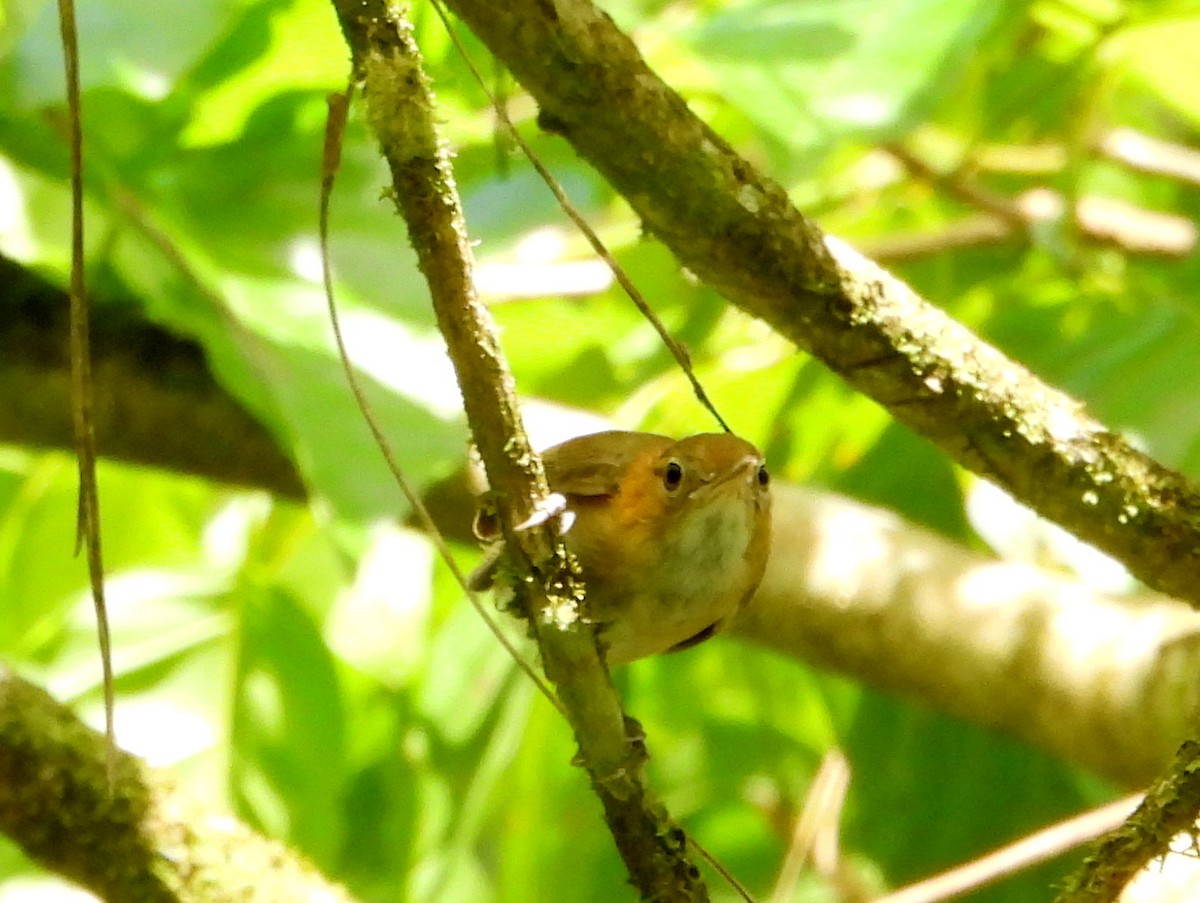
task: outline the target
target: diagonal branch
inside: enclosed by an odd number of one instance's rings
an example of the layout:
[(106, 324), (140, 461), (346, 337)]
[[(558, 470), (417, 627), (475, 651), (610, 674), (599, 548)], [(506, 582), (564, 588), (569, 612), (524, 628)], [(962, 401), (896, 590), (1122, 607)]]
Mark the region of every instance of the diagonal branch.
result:
[[(120, 295), (104, 298), (91, 322), (92, 378), (96, 394), (94, 411), (97, 446), (101, 456), (188, 473), (230, 484), (259, 487), (289, 498), (301, 498), (306, 491), (293, 463), (265, 427), (217, 382), (201, 347), (137, 316), (138, 300)], [(67, 294), (35, 272), (0, 254), (0, 441), (61, 449), (72, 449), (68, 337)]]
[(649, 229), (674, 251), (680, 262), (751, 314), (760, 317), (965, 466), (1006, 487), (1016, 498), (1117, 558), (1147, 584), (1195, 603), (1200, 602), (1200, 494), (1187, 479), (1155, 462), (1086, 414), (1079, 403), (1045, 384), (846, 245), (826, 236), (791, 204), (783, 188), (761, 174), (691, 112), (682, 99), (645, 64), (633, 43), (590, 0), (517, 0), (501, 5), (482, 0), (447, 1), (542, 106), (542, 124), (560, 133), (625, 196)]
[(105, 740), (43, 691), (0, 666), (0, 826), (32, 859), (115, 903), (215, 903), (321, 899), (334, 903), (350, 903), (350, 896), (280, 844), (261, 837), (228, 816), (205, 810), (126, 753), (117, 750), (111, 790), (108, 779)]

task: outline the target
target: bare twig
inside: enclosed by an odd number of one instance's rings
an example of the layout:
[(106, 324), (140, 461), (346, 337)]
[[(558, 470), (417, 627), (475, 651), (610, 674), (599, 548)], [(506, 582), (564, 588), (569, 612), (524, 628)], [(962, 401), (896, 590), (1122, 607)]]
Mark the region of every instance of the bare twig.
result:
[(79, 473), (79, 486), (76, 554), (85, 549), (102, 665), (104, 705), (110, 779), (115, 766), (116, 746), (114, 718), (115, 701), (110, 634), (105, 597), (98, 486), (96, 479), (96, 451), (87, 300), (84, 271), (83, 176), (81, 105), (78, 66), (78, 43), (73, 0), (59, 0), (59, 16), (66, 72), (66, 89), (70, 121), (71, 197), (70, 345), (74, 434)]
[(1163, 176), (1193, 185), (1200, 185), (1200, 150), (1175, 143), (1161, 140), (1130, 128), (1111, 129), (1101, 136), (1097, 144), (1100, 152), (1140, 172)]
[(1117, 827), (1126, 819), (1142, 799), (1142, 794), (1135, 794), (1104, 805), (1045, 828), (977, 859), (877, 899), (874, 903), (939, 903), (979, 889), (1029, 867), (1046, 861), (1096, 838), (1101, 834)]
[(900, 144), (890, 144), (887, 150), (913, 174), (939, 187), (952, 196), (986, 214), (957, 224), (932, 236), (920, 236), (901, 244), (895, 238), (885, 239), (871, 248), (892, 260), (930, 252), (1012, 239), (1028, 242), (1034, 227), (1043, 222), (1059, 220), (1070, 214), (1081, 237), (1093, 242), (1113, 245), (1130, 254), (1181, 257), (1191, 253), (1197, 242), (1197, 226), (1187, 218), (1144, 208), (1098, 195), (1082, 195), (1073, 204), (1061, 193), (1042, 187), (1030, 189), (1013, 200), (987, 190), (962, 171), (941, 173), (910, 149)]
[(814, 778), (802, 809), (795, 822), (787, 850), (771, 897), (772, 903), (783, 903), (795, 899), (796, 888), (806, 862), (811, 861), (821, 874), (832, 876), (837, 872), (839, 855), (837, 851), (842, 812), (850, 778), (849, 764), (841, 750), (833, 749), (826, 753)]
[(646, 320), (650, 323), (688, 380), (698, 401), (710, 412), (725, 432), (732, 431), (713, 403), (695, 374), (687, 351), (670, 333), (632, 280), (591, 226), (566, 195), (565, 190), (513, 124), (505, 107), (492, 92), (471, 59), (448, 17), (441, 2), (435, 1), (434, 6), (457, 50), (492, 106), (498, 121), (550, 190), (560, 207), (608, 267), (616, 280)]
[(886, 151), (903, 164), (906, 169), (915, 176), (936, 184), (967, 205), (988, 213), (1013, 229), (1026, 229), (1030, 221), (1009, 198), (991, 191), (958, 173), (944, 174), (940, 172), (902, 143), (894, 142), (885, 146)]
[(566, 715), (561, 703), (543, 678), (517, 649), (469, 583), (423, 500), (402, 469), (359, 381), (345, 342), (335, 300), (329, 256), (329, 207), (334, 183), (339, 166), (341, 146), (353, 83), (353, 79), (345, 92), (328, 96), (329, 114), (327, 120), (322, 167), (319, 219), (319, 237), (323, 282), (332, 329), (341, 363), (356, 403), (392, 475), (409, 503), (430, 540), (477, 612), (497, 640), (553, 706)]
[(939, 229), (874, 236), (858, 242), (861, 250), (871, 258), (887, 265), (897, 264), (930, 256), (973, 248), (1025, 241), (1025, 230), (1018, 231), (1006, 223), (988, 214), (970, 215)]
[(688, 841), (689, 846), (705, 861), (706, 861), (737, 896), (747, 903), (756, 903), (755, 899), (746, 886), (719, 860), (694, 838), (689, 836)]

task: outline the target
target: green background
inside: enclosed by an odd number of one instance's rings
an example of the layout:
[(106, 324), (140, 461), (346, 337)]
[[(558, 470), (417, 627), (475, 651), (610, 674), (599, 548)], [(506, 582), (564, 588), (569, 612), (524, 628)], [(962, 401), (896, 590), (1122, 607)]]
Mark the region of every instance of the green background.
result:
[[(396, 525), (406, 510), (352, 402), (335, 356), (313, 264), (325, 93), (343, 87), (348, 59), (330, 5), (318, 0), (199, 0), (185, 5), (110, 0), (80, 4), (90, 275), (97, 297), (134, 298), (142, 316), (200, 342), (224, 387), (254, 412), (293, 456), (315, 498), (307, 507), (167, 473), (103, 463), (100, 473), (122, 742), (181, 775), (196, 794), (295, 846), (365, 901), (608, 901), (633, 897), (561, 721), (505, 657), (421, 536)], [(1068, 198), (1098, 195), (1195, 221), (1200, 208), (1197, 184), (1135, 172), (1095, 151), (1097, 136), (1119, 126), (1194, 145), (1200, 128), (1200, 14), (1194, 3), (1105, 0), (838, 0), (668, 3), (623, 1), (606, 5), (669, 84), (824, 226), (867, 251), (885, 239), (950, 229), (975, 212), (942, 186), (907, 174), (883, 148), (900, 143), (947, 173), (1035, 146), (1053, 165), (1037, 173), (982, 166), (973, 177), (1003, 197), (1048, 187)], [(867, 885), (896, 886), (965, 859), (1108, 796), (1100, 781), (1011, 740), (734, 642), (713, 642), (690, 653), (625, 668), (617, 682), (651, 738), (650, 777), (676, 817), (760, 897), (768, 896), (809, 783), (827, 749), (841, 747), (853, 769), (842, 834), (843, 855)], [(1015, 240), (891, 264), (913, 286), (1172, 466), (1200, 475), (1198, 256), (1171, 259), (1090, 242), (1063, 216)], [(664, 249), (642, 239), (628, 207), (560, 141), (535, 130), (532, 105), (468, 38), (475, 59), (508, 93), (522, 130), (691, 354), (706, 388), (733, 427), (766, 450), (777, 478), (829, 487), (890, 508), (982, 549), (963, 508), (970, 481), (929, 445), (678, 269)], [(467, 442), (456, 390), (402, 224), (380, 192), (387, 179), (357, 110), (352, 116), (332, 217), (334, 273), (351, 349), (404, 468), (422, 487), (458, 468)], [(0, 656), (99, 723), (99, 669), (82, 565), (72, 559), (75, 463), (65, 454), (0, 446)], [(649, 328), (616, 289), (582, 289), (569, 279), (544, 297), (490, 297), (522, 395), (589, 409), (625, 426), (682, 434), (713, 429)], [(65, 285), (69, 243), (61, 52), (53, 3), (0, 1), (0, 250)], [(414, 10), (484, 279), (514, 273), (522, 287), (588, 255), (549, 195), (505, 140), (430, 7)], [(971, 897), (993, 903), (1046, 898), (1070, 864), (1059, 861)], [(52, 889), (9, 843), (0, 841), (0, 894), (51, 900)], [(791, 900), (837, 900), (823, 880), (805, 875)], [(715, 899), (733, 898), (714, 878)]]

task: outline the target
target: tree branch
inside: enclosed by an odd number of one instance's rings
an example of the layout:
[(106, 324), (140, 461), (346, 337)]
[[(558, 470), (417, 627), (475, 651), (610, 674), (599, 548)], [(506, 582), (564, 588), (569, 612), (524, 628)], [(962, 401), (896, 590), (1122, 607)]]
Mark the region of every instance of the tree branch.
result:
[(1008, 489), (1016, 498), (1122, 561), (1147, 584), (1194, 603), (1200, 602), (1200, 494), (1187, 479), (1152, 460), (1083, 412), (1081, 404), (1043, 383), (842, 242), (828, 237), (792, 206), (783, 188), (762, 175), (689, 111), (684, 101), (649, 69), (630, 40), (590, 0), (518, 0), (498, 6), (486, 0), (446, 0), (542, 106), (541, 122), (562, 135), (624, 195), (644, 222), (690, 269), (743, 309), (765, 321), (966, 466)]
[(261, 837), (228, 816), (205, 810), (129, 754), (118, 751), (110, 793), (105, 740), (43, 691), (0, 667), (0, 829), (38, 863), (84, 886), (111, 903), (271, 903), (319, 898), (334, 903), (350, 903), (351, 897), (282, 845)]
[[(939, 233), (949, 248), (968, 247), (982, 243), (981, 239), (991, 234), (994, 242), (1017, 235), (1028, 242), (1036, 226), (1071, 215), (1081, 238), (1094, 242), (1114, 245), (1128, 255), (1142, 254), (1179, 258), (1191, 254), (1197, 244), (1197, 229), (1190, 219), (1147, 209), (1098, 194), (1084, 195), (1072, 201), (1046, 186), (1031, 188), (1014, 199), (990, 191), (975, 182), (968, 165), (943, 174), (917, 153), (899, 142), (887, 146), (888, 152), (915, 176), (925, 180), (986, 215), (959, 223)], [(873, 253), (882, 251), (892, 259), (899, 259), (898, 251), (914, 256), (914, 252), (929, 248), (933, 235), (911, 237), (907, 245), (893, 238), (871, 243)]]
[(875, 687), (900, 693), (976, 723), (995, 727), (1125, 785), (1142, 786), (1168, 763), (1179, 744), (1194, 731), (1200, 691), (1194, 676), (1200, 665), (1200, 614), (1181, 603), (1150, 593), (1128, 598), (1105, 596), (1073, 579), (1026, 564), (1001, 561), (970, 550), (886, 512), (829, 493), (775, 483), (774, 536), (766, 576), (735, 634), (794, 658), (847, 673)]
[[(802, 490), (776, 482), (773, 563), (748, 619), (735, 628), (747, 639), (979, 723), (993, 725), (1124, 784), (1141, 785), (1169, 760), (1199, 702), (1186, 675), (1200, 666), (1200, 619), (1181, 605), (1151, 594), (1128, 599), (1105, 597), (1071, 580), (1030, 566), (998, 562), (904, 521), (893, 514), (814, 490)], [(119, 416), (105, 403), (100, 406), (101, 423), (140, 424), (136, 429), (101, 431), (101, 446), (111, 456), (290, 495), (301, 488), (286, 456), (211, 377), (199, 349), (147, 322), (120, 313), (110, 298), (95, 321), (101, 396), (128, 412)], [(0, 258), (0, 361), (0, 439), (70, 449), (70, 427), (66, 405), (48, 405), (43, 394), (56, 384), (66, 391), (65, 320), (54, 318), (62, 293), (32, 273)], [(462, 475), (432, 487), (427, 500), (443, 532), (470, 543), (471, 494)], [(192, 441), (179, 441), (179, 423), (197, 423), (192, 404), (199, 403), (206, 429), (185, 431)], [(138, 391), (129, 397), (103, 374), (117, 373)], [(966, 590), (984, 585), (994, 588), (981, 618), (980, 597)], [(840, 562), (832, 584), (826, 562)], [(1088, 619), (1088, 631), (1072, 629), (1078, 618)], [(1007, 629), (995, 628), (998, 611)]]
[(391, 171), (394, 198), (404, 217), (462, 390), (467, 417), (497, 501), (509, 553), (517, 570), (530, 578), (521, 584), (548, 677), (555, 685), (580, 748), (580, 754), (633, 883), (645, 899), (695, 901), (709, 899), (698, 870), (689, 860), (684, 834), (646, 786), (642, 766), (645, 754), (627, 737), (620, 702), (600, 656), (593, 631), (583, 615), (587, 608), (575, 565), (566, 555), (553, 518), (534, 517), (546, 508), (549, 491), (541, 464), (529, 445), (520, 416), (513, 383), (490, 315), (475, 293), (467, 235), (446, 149), (434, 124), (434, 102), (406, 13), (379, 0), (334, 0), (340, 22), (364, 88), (368, 118)]
[[(223, 482), (261, 487), (286, 497), (301, 498), (305, 491), (294, 466), (271, 435), (215, 381), (199, 346), (138, 318), (136, 301), (111, 297), (98, 303), (92, 325), (93, 382), (95, 390), (95, 423), (99, 452), (107, 457), (189, 473)], [(66, 293), (14, 261), (0, 255), (0, 441), (66, 449), (72, 448), (69, 360), (67, 354)]]

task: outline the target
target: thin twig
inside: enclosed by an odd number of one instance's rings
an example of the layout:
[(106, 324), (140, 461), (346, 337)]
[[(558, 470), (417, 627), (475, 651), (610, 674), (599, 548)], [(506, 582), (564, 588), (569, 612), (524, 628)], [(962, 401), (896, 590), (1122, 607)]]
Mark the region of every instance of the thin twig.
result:
[(1139, 172), (1163, 176), (1194, 186), (1200, 185), (1200, 151), (1192, 147), (1155, 138), (1130, 128), (1118, 128), (1105, 133), (1097, 143), (1097, 149), (1103, 154)]
[(59, 18), (64, 57), (69, 123), (71, 206), (70, 345), (74, 436), (79, 472), (79, 490), (75, 555), (85, 548), (91, 592), (95, 611), (102, 668), (109, 783), (113, 785), (116, 763), (114, 678), (111, 657), (111, 639), (105, 598), (98, 487), (96, 479), (96, 453), (87, 301), (84, 271), (84, 243), (81, 104), (78, 64), (78, 38), (73, 0), (58, 0)]
[(956, 173), (946, 175), (938, 171), (923, 158), (898, 141), (885, 145), (885, 149), (907, 169), (915, 175), (941, 186), (964, 203), (989, 213), (1015, 230), (1028, 229), (1029, 223), (1021, 210), (1007, 197), (990, 191)]
[(699, 842), (689, 835), (688, 841), (689, 846), (696, 851), (698, 855), (708, 863), (739, 897), (747, 903), (755, 903), (755, 899), (748, 889), (733, 873)]
[(1141, 207), (1092, 193), (1072, 199), (1047, 187), (1035, 187), (1012, 199), (985, 189), (966, 174), (970, 168), (965, 166), (943, 174), (906, 146), (895, 142), (886, 146), (887, 151), (913, 175), (932, 183), (959, 200), (981, 211), (986, 215), (965, 220), (937, 233), (879, 240), (866, 247), (880, 259), (895, 260), (899, 258), (1013, 239), (1029, 242), (1039, 224), (1059, 220), (1070, 214), (1081, 237), (1093, 242), (1112, 245), (1129, 254), (1179, 258), (1190, 254), (1197, 244), (1197, 226), (1188, 218)]
[(1121, 824), (1141, 801), (1143, 794), (1134, 794), (1088, 811), (1048, 827), (967, 863), (877, 899), (874, 903), (938, 903), (981, 888), (1019, 871), (1048, 860), (1090, 841)]
[(635, 284), (582, 215), (569, 199), (561, 185), (525, 140), (509, 117), (505, 107), (488, 86), (457, 34), (440, 0), (434, 0), (433, 5), (456, 49), (493, 108), (501, 126), (518, 147), (550, 190), (563, 211), (584, 236), (597, 255), (605, 262), (619, 284), (643, 316), (653, 327), (687, 378), (697, 399), (713, 416), (725, 432), (733, 432), (711, 400), (695, 374), (687, 351), (669, 332)]
[(378, 421), (355, 372), (342, 332), (335, 299), (330, 262), (328, 226), (330, 202), (334, 183), (340, 164), (340, 155), (350, 96), (355, 80), (352, 74), (345, 93), (330, 93), (327, 98), (329, 114), (327, 119), (322, 164), (319, 218), (319, 239), (323, 282), (330, 320), (341, 364), (357, 404), (392, 475), (416, 514), (423, 528), (447, 566), (488, 628), (521, 669), (560, 713), (566, 715), (561, 702), (543, 677), (536, 671), (515, 646), (469, 583), (420, 496), (400, 466), (389, 441)]
[[(823, 874), (834, 874), (837, 866), (837, 838), (850, 775), (849, 765), (845, 756), (839, 749), (831, 749), (823, 758), (793, 829), (788, 848), (771, 897), (772, 903), (784, 903), (795, 898), (797, 885), (805, 863), (811, 858)], [(832, 835), (831, 854), (818, 856), (817, 851), (823, 839)]]

